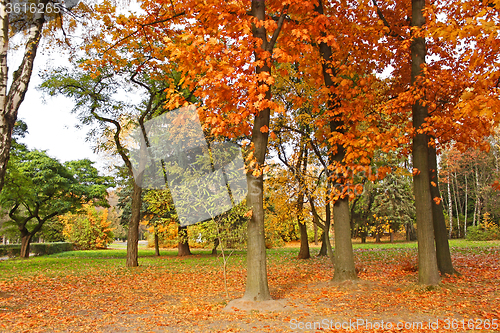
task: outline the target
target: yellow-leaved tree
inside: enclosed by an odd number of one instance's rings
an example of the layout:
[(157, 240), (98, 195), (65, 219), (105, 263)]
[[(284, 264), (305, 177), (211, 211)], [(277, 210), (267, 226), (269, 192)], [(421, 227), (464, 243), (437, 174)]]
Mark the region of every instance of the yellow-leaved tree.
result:
[(64, 223), (63, 234), (66, 239), (74, 244), (77, 248), (82, 250), (97, 249), (102, 249), (107, 247), (113, 240), (113, 229), (111, 226), (111, 222), (108, 218), (108, 209), (100, 210), (96, 209), (91, 203), (86, 203), (78, 213), (68, 213), (58, 217)]

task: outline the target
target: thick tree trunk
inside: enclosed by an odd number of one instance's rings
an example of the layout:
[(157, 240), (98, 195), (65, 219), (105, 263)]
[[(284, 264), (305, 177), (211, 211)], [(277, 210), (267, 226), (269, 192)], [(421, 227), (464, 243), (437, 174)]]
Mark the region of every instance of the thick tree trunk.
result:
[(23, 258), (29, 258), (30, 250), (30, 245), (32, 237), (32, 234), (30, 233), (22, 233), (21, 240), (21, 248), (20, 257)]
[[(445, 221), (443, 203), (442, 199), (437, 205), (435, 201), (432, 204), (433, 221), (438, 269), (443, 274), (456, 274), (457, 272), (454, 268), (452, 263)], [(437, 156), (435, 147), (431, 146), (429, 149), (429, 164), (431, 181), (435, 183), (430, 186), (432, 198), (441, 198), (437, 170)]]
[(271, 299), (268, 286), (266, 259), (266, 254), (264, 226), (263, 191), (263, 176), (255, 177), (249, 173), (247, 175), (248, 188), (247, 203), (252, 210), (252, 215), (247, 228), (248, 232), (247, 249), (247, 280), (245, 294), (243, 298), (254, 301), (262, 301)]
[(381, 243), (381, 241), (380, 232), (376, 232), (376, 243)]
[(155, 230), (154, 236), (154, 240), (155, 254), (156, 256), (160, 256), (159, 245), (159, 237), (156, 231)]
[[(428, 116), (427, 108), (418, 99), (412, 106), (413, 127), (415, 131), (413, 142), (413, 149), (412, 153), (414, 173), (413, 177), (416, 213), (418, 246), (419, 278), (419, 284), (428, 285), (437, 285), (440, 281), (434, 241), (434, 228), (433, 223), (432, 200), (430, 188), (430, 181), (428, 157), (429, 157), (428, 149), (429, 137), (424, 133), (418, 133), (422, 126)], [(411, 45), (411, 58), (412, 62), (411, 75), (411, 82), (414, 86), (416, 80), (422, 73), (422, 67), (425, 63), (426, 47), (424, 37), (413, 37)], [(412, 26), (417, 27), (422, 27), (425, 23), (425, 18), (423, 12), (425, 5), (425, 0), (412, 0)]]
[(126, 267), (138, 267), (138, 248), (139, 228), (141, 208), (141, 199), (142, 189), (135, 181), (133, 184), (133, 190), (131, 208), (131, 219), (129, 225), (127, 243), (127, 256)]
[(344, 281), (357, 279), (354, 261), (353, 251), (351, 239), (351, 232), (349, 214), (349, 203), (347, 197), (336, 202), (333, 207), (335, 240), (335, 270), (333, 279), (336, 281)]
[(188, 240), (188, 235), (187, 226), (183, 227), (179, 226), (178, 229), (179, 242), (178, 243), (178, 256), (186, 256), (191, 255), (191, 253)]

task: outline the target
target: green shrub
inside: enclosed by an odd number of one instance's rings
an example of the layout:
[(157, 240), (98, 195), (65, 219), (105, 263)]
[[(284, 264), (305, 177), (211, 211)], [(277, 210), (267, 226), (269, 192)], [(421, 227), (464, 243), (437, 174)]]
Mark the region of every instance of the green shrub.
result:
[(500, 229), (499, 227), (486, 230), (485, 230), (480, 226), (472, 226), (467, 228), (467, 234), (466, 239), (470, 241), (482, 241), (499, 240), (500, 238)]
[[(46, 255), (68, 251), (74, 250), (74, 246), (72, 243), (64, 242), (56, 242), (54, 243), (34, 243), (30, 244), (30, 253), (37, 255)], [(9, 244), (7, 245), (0, 245), (0, 256), (7, 256), (12, 257), (19, 256), (20, 254), (21, 245), (17, 244)]]
[(46, 255), (64, 252), (69, 251), (73, 251), (74, 247), (73, 243), (65, 242), (55, 242), (53, 243), (34, 243), (30, 245), (30, 252), (35, 254), (36, 255)]
[(500, 240), (500, 226), (491, 220), (490, 213), (487, 212), (483, 214), (483, 219), (481, 223), (477, 226), (472, 226), (467, 228), (467, 234), (466, 239), (473, 241), (479, 241)]
[(17, 244), (8, 244), (6, 245), (0, 245), (0, 256), (6, 256), (11, 257), (18, 256), (20, 255), (21, 245)]

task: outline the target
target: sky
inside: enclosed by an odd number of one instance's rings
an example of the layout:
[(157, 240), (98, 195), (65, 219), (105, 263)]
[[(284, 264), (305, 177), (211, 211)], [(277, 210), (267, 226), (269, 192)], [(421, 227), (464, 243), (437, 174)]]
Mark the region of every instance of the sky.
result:
[[(61, 64), (69, 64), (65, 58), (59, 54), (38, 53), (36, 59), (33, 73), (25, 99), (19, 108), (18, 119), (24, 120), (28, 126), (28, 133), (25, 138), (19, 141), (24, 143), (31, 149), (46, 150), (48, 155), (62, 162), (87, 158), (98, 163), (94, 165), (103, 172), (105, 168), (104, 160), (92, 152), (92, 142), (86, 142), (85, 139), (88, 129), (78, 129), (74, 127), (79, 123), (76, 115), (71, 113), (74, 103), (71, 99), (60, 96), (54, 97), (46, 96), (40, 91), (35, 88), (43, 82), (39, 76), (40, 70), (51, 68), (54, 63)], [(23, 53), (9, 53), (9, 77), (12, 78), (12, 72), (17, 69)]]

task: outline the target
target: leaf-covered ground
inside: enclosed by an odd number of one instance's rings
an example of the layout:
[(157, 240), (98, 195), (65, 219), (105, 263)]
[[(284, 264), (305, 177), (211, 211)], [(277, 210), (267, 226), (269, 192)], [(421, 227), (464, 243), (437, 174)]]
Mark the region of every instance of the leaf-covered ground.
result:
[[(454, 247), (452, 255), (456, 267), (463, 275), (459, 277), (446, 277), (438, 288), (427, 290), (416, 285), (416, 248), (403, 244), (404, 248), (392, 248), (363, 246), (355, 250), (360, 281), (338, 284), (332, 283), (332, 265), (326, 257), (296, 260), (297, 248), (268, 250), (268, 266), (269, 284), (273, 298), (287, 301), (287, 307), (282, 312), (223, 312), (227, 301), (224, 284), (221, 258), (202, 253), (188, 258), (177, 258), (174, 252), (163, 251), (164, 256), (154, 258), (151, 251), (141, 251), (140, 267), (131, 269), (124, 266), (123, 250), (72, 252), (45, 257), (0, 262), (0, 332), (7, 332), (204, 332), (282, 332), (361, 331), (428, 332), (435, 328), (443, 332), (466, 331), (498, 331), (490, 324), (500, 320), (500, 242), (493, 242), (465, 247)], [(228, 284), (229, 300), (243, 296), (245, 281), (245, 253), (235, 253), (230, 259), (228, 267)], [(398, 322), (402, 330), (396, 328)]]

